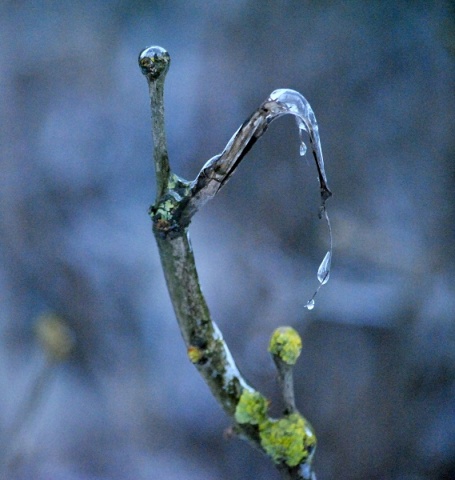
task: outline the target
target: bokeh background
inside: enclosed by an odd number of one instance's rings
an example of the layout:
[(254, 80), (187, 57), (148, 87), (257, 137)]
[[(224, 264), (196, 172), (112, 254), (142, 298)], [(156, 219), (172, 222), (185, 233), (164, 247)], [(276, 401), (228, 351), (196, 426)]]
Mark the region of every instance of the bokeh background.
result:
[[(314, 165), (299, 156), (298, 131), (291, 116), (276, 121), (249, 154), (225, 189), (195, 217), (190, 229), (202, 286), (213, 314), (246, 378), (280, 406), (275, 370), (267, 352), (268, 337), (278, 325), (292, 325), (303, 337), (304, 349), (296, 370), (297, 404), (316, 429), (319, 442), (314, 464), (319, 479), (447, 480), (455, 478), (455, 426), (454, 111), (455, 6), (453, 1), (326, 2), (237, 0), (228, 2), (184, 1), (1, 1), (0, 10), (0, 476), (9, 480), (143, 480), (279, 479), (277, 472), (265, 458), (238, 439), (225, 438), (230, 423), (187, 358), (167, 294), (147, 211), (155, 192), (147, 85), (136, 64), (140, 49), (155, 44), (167, 48), (173, 58), (165, 89), (169, 151), (176, 174), (193, 179), (205, 161), (221, 151), (235, 130), (274, 89), (288, 87), (300, 91), (310, 102), (318, 118), (329, 183), (334, 193), (328, 205), (335, 237), (331, 281), (319, 291), (313, 312), (302, 308), (317, 287), (316, 271), (328, 247), (327, 225), (318, 220), (318, 187)], [(65, 361), (52, 362), (36, 335), (48, 315), (59, 315), (71, 333), (74, 348)]]

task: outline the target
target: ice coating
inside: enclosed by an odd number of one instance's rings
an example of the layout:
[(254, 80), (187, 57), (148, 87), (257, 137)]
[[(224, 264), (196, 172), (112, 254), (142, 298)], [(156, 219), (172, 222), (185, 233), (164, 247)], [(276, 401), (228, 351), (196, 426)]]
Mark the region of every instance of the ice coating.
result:
[(300, 146), (300, 156), (304, 156), (307, 150), (307, 148), (304, 139), (304, 133), (308, 131), (307, 130), (305, 125), (303, 121), (298, 117), (296, 117), (297, 123), (299, 128)]
[(321, 285), (325, 285), (328, 282), (330, 274), (331, 257), (332, 253), (331, 251), (328, 251), (325, 256), (319, 267), (317, 274), (317, 277)]
[(223, 339), (223, 336), (218, 326), (214, 322), (213, 324), (214, 333), (213, 336), (214, 340), (222, 341), (225, 346), (226, 363), (226, 367), (223, 378), (224, 384), (224, 388), (227, 388), (230, 383), (235, 379), (238, 381), (242, 388), (252, 392), (255, 390), (247, 384), (243, 377), (240, 373), (232, 356)]
[(279, 89), (272, 92), (269, 99), (279, 105), (282, 109), (282, 114), (290, 114), (295, 115), (301, 142), (300, 153), (303, 157), (306, 151), (306, 147), (301, 136), (304, 130), (308, 133), (317, 167), (320, 185), (321, 193), (322, 208), (325, 208), (325, 202), (331, 195), (327, 182), (317, 121), (313, 111), (308, 101), (297, 91), (290, 89)]
[(157, 46), (152, 46), (146, 48), (140, 52), (138, 62), (143, 74), (151, 81), (156, 81), (160, 76), (164, 77), (169, 69), (170, 59), (169, 53), (164, 48)]
[(231, 138), (222, 152), (208, 160), (191, 185), (192, 197), (186, 209), (189, 213), (188, 218), (208, 200), (214, 197), (219, 190), (225, 185), (249, 150), (264, 133), (270, 123), (284, 115), (292, 115), (296, 118), (300, 142), (300, 155), (304, 156), (307, 151), (304, 138), (308, 137), (311, 149), (318, 173), (321, 203), (319, 213), (319, 218), (325, 217), (328, 226), (330, 237), (330, 248), (319, 267), (317, 274), (319, 285), (312, 298), (306, 305), (307, 310), (313, 309), (315, 304), (314, 299), (321, 286), (326, 284), (330, 275), (330, 267), (332, 256), (332, 236), (330, 223), (326, 208), (326, 201), (331, 195), (327, 182), (318, 127), (314, 113), (309, 103), (299, 92), (289, 89), (278, 89), (271, 93), (269, 97), (261, 105), (238, 129)]
[(306, 303), (305, 308), (309, 310), (313, 309), (315, 305), (315, 298), (320, 288), (328, 282), (330, 275), (330, 271), (332, 255), (332, 234), (330, 221), (326, 209), (325, 202), (331, 195), (327, 182), (318, 127), (314, 113), (308, 101), (299, 92), (289, 89), (277, 89), (270, 95), (269, 100), (278, 105), (281, 114), (291, 114), (295, 116), (299, 131), (300, 145), (300, 155), (304, 156), (307, 150), (303, 137), (305, 132), (308, 134), (317, 168), (320, 186), (321, 202), (321, 206), (320, 217), (325, 216), (329, 230), (330, 242), (330, 247), (323, 259), (317, 271), (317, 277), (319, 285), (311, 299)]

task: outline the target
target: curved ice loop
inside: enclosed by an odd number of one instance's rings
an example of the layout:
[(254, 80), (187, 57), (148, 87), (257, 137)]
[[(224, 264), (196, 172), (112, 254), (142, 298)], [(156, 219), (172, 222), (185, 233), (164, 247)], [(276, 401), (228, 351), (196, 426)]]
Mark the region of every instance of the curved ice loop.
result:
[[(321, 196), (321, 210), (325, 209), (325, 202), (331, 195), (327, 182), (317, 122), (313, 111), (308, 101), (297, 91), (290, 89), (278, 89), (271, 93), (269, 100), (273, 102), (279, 107), (281, 115), (290, 114), (295, 115), (301, 141), (300, 154), (303, 156), (306, 152), (306, 146), (303, 140), (303, 131), (307, 132), (309, 137), (318, 172)], [(272, 119), (276, 118), (276, 110)]]
[[(299, 131), (300, 143), (300, 155), (304, 156), (307, 150), (303, 137), (305, 132), (308, 134), (317, 168), (320, 187), (321, 203), (320, 218), (324, 215), (328, 226), (330, 241), (330, 247), (323, 259), (318, 269), (317, 274), (319, 285), (311, 298), (304, 307), (311, 311), (315, 305), (315, 298), (320, 288), (328, 282), (330, 275), (330, 271), (332, 256), (332, 249), (333, 243), (331, 226), (325, 204), (326, 201), (331, 195), (327, 182), (317, 122), (313, 111), (309, 103), (299, 92), (289, 89), (280, 89), (275, 91), (270, 95), (269, 100), (277, 105), (279, 109), (278, 115), (291, 114), (295, 116)], [(274, 110), (274, 117), (270, 119), (276, 118), (277, 112)]]

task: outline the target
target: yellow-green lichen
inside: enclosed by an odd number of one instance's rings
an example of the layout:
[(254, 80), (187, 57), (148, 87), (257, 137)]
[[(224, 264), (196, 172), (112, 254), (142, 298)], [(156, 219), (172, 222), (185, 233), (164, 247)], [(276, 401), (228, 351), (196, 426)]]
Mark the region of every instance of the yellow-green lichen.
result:
[(277, 356), (284, 362), (290, 365), (294, 365), (296, 362), (301, 352), (302, 346), (301, 339), (297, 331), (290, 327), (279, 327), (273, 332), (268, 349), (271, 354)]
[(179, 203), (180, 197), (176, 193), (171, 191), (163, 196), (158, 203), (150, 208), (149, 213), (154, 223), (154, 228), (160, 232), (167, 233), (178, 228), (174, 218), (176, 212), (179, 207)]
[(294, 467), (307, 460), (312, 454), (316, 446), (316, 438), (310, 425), (299, 413), (294, 413), (277, 420), (269, 420), (264, 422), (259, 425), (261, 445), (275, 463), (286, 463), (289, 467)]
[(246, 423), (254, 425), (258, 425), (266, 420), (266, 414), (268, 406), (268, 402), (266, 398), (262, 396), (259, 392), (244, 389), (236, 408), (235, 413), (235, 418), (238, 423), (244, 424)]
[(173, 212), (178, 206), (178, 201), (174, 198), (168, 195), (158, 206), (153, 213), (162, 220), (170, 221), (172, 218)]
[(189, 358), (191, 362), (195, 364), (201, 361), (201, 360), (204, 356), (204, 351), (198, 347), (196, 346), (189, 346), (187, 350), (187, 353)]

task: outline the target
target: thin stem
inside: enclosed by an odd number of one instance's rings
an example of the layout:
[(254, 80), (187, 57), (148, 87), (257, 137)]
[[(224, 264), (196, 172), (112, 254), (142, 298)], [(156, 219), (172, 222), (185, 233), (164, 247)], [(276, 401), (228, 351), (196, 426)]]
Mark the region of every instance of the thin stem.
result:
[(276, 365), (278, 373), (278, 378), (281, 388), (283, 400), (285, 408), (285, 413), (293, 413), (297, 411), (295, 403), (294, 383), (293, 378), (293, 366), (289, 365), (284, 362), (278, 357), (274, 356), (275, 365)]
[(290, 327), (284, 326), (276, 329), (272, 334), (269, 345), (269, 351), (271, 354), (278, 371), (278, 377), (281, 388), (286, 414), (291, 414), (297, 412), (295, 401), (293, 377), (293, 368), (301, 353), (302, 343), (300, 336), (297, 331)]
[(156, 174), (156, 199), (158, 200), (165, 193), (170, 177), (170, 169), (168, 155), (165, 129), (164, 106), (164, 77), (156, 81), (149, 82), (149, 92), (151, 104), (151, 109), (153, 113), (152, 118), (152, 134), (154, 146), (154, 151), (153, 155)]
[(151, 105), (152, 117), (152, 133), (154, 145), (154, 161), (156, 173), (156, 180), (157, 184), (156, 199), (160, 199), (165, 192), (170, 178), (170, 171), (165, 130), (164, 107), (164, 85), (165, 79), (170, 63), (170, 56), (166, 50), (157, 46), (153, 46), (143, 50), (139, 56), (139, 64), (143, 74), (146, 76), (149, 87), (149, 93)]

